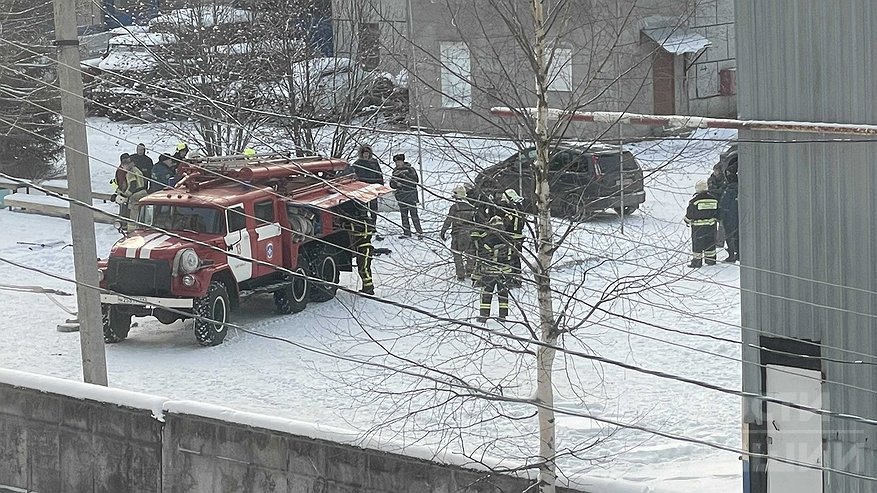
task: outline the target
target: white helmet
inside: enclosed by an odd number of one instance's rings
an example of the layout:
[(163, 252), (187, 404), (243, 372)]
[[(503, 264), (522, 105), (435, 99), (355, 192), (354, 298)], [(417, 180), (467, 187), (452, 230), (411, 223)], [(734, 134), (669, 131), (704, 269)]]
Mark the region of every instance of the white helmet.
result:
[(457, 185), (453, 190), (453, 196), (458, 199), (462, 199), (466, 197), (467, 195), (466, 189), (464, 185)]
[(708, 185), (706, 181), (702, 180), (699, 180), (695, 185), (695, 191), (696, 193), (700, 193), (708, 191)]
[(517, 192), (514, 189), (510, 188), (504, 191), (502, 197), (502, 201), (506, 203), (514, 204), (518, 204), (523, 202), (523, 198), (519, 196)]

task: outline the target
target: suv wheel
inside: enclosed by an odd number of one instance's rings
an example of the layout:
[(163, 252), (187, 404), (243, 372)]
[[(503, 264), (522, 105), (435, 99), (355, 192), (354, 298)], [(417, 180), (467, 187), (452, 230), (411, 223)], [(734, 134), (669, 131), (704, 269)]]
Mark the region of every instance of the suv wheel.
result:
[(286, 315), (300, 312), (306, 307), (309, 297), (309, 286), (307, 274), (302, 267), (297, 269), (292, 277), (290, 285), (280, 290), (274, 292), (274, 300), (277, 313)]
[(102, 318), (104, 338), (106, 343), (117, 343), (126, 339), (130, 331), (132, 314), (123, 312), (118, 306), (110, 305), (102, 305)]
[(196, 299), (193, 308), (193, 313), (197, 317), (194, 321), (194, 334), (199, 344), (203, 346), (215, 346), (221, 344), (226, 336), (228, 331), (227, 323), (229, 319), (230, 307), (229, 297), (224, 283), (217, 281), (212, 281), (205, 296), (201, 298)]
[(337, 290), (337, 284), (340, 279), (340, 273), (334, 256), (330, 254), (319, 255), (316, 261), (312, 264), (313, 278), (319, 279), (313, 283), (313, 288), (310, 293), (310, 300), (318, 302), (323, 302), (328, 301), (335, 297)]

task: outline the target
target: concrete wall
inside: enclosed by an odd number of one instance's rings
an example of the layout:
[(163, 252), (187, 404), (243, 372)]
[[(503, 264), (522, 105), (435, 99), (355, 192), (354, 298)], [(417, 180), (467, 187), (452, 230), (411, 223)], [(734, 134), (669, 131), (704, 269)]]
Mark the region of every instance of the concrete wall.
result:
[(0, 492), (81, 493), (157, 492), (168, 493), (216, 492), (338, 493), (522, 492), (530, 485), (526, 479), (503, 476), (347, 444), (288, 432), (290, 421), (194, 403), (186, 403), (44, 377), (25, 377), (37, 383), (10, 383), (9, 375), (27, 375), (0, 369)]

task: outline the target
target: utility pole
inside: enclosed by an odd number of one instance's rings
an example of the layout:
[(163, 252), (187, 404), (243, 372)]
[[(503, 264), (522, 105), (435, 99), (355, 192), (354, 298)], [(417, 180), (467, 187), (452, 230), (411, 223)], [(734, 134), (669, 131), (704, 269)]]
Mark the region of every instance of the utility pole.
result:
[[(56, 41), (59, 51), (57, 70), (60, 82), (66, 162), (68, 178), (69, 196), (76, 201), (92, 204), (91, 177), (89, 163), (82, 80), (79, 72), (80, 62), (75, 0), (53, 0)], [(98, 286), (97, 259), (93, 213), (90, 209), (71, 202), (70, 207), (78, 311), (77, 316), (80, 326), (80, 340), (84, 382), (106, 386), (108, 382), (99, 292), (89, 286)]]

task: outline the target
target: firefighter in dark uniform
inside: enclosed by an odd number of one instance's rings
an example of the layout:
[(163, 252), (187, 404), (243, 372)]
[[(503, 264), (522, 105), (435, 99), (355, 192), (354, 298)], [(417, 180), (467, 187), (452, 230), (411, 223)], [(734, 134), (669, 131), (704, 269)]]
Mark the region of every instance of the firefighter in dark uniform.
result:
[(523, 200), (514, 189), (506, 189), (500, 199), (504, 222), (505, 230), (511, 243), (511, 259), (512, 273), (508, 281), (510, 287), (521, 287), (522, 263), (522, 255), (524, 239), (523, 231), (525, 222), (524, 214), (521, 210)]
[(345, 226), (350, 236), (350, 248), (356, 261), (358, 273), (362, 281), (362, 287), (359, 292), (364, 294), (375, 295), (371, 265), (374, 254), (374, 249), (372, 243), (372, 237), (374, 233), (374, 226), (371, 220), (368, 205), (354, 201), (353, 209)]
[(474, 197), (470, 201), (474, 208), (474, 220), (475, 224), (470, 234), (471, 243), (470, 248), (473, 253), (474, 261), (471, 276), (473, 286), (478, 286), (481, 279), (482, 263), (482, 247), (483, 241), (488, 232), (487, 224), (491, 218), (497, 214), (497, 208), (493, 201), (492, 195), (482, 192), (477, 191), (473, 193)]
[(447, 232), (451, 230), (451, 246), (457, 280), (463, 280), (472, 273), (474, 260), (471, 254), (471, 234), (475, 225), (475, 208), (467, 199), (467, 190), (462, 184), (454, 188), (454, 202), (450, 207), (440, 231), (441, 240), (446, 240)]
[(481, 288), (480, 306), (478, 322), (486, 322), (491, 312), (493, 293), (497, 293), (499, 308), (499, 320), (505, 320), (509, 312), (509, 291), (508, 280), (512, 271), (510, 242), (504, 229), (505, 224), (503, 218), (497, 215), (490, 219), (487, 231), (481, 242), (481, 257), (482, 261), (481, 270)]
[(704, 262), (708, 265), (716, 265), (716, 251), (715, 244), (719, 214), (718, 199), (708, 191), (708, 184), (704, 181), (698, 181), (695, 186), (695, 194), (690, 201), (687, 210), (685, 221), (691, 228), (692, 246), (692, 258), (689, 268), (700, 268)]

